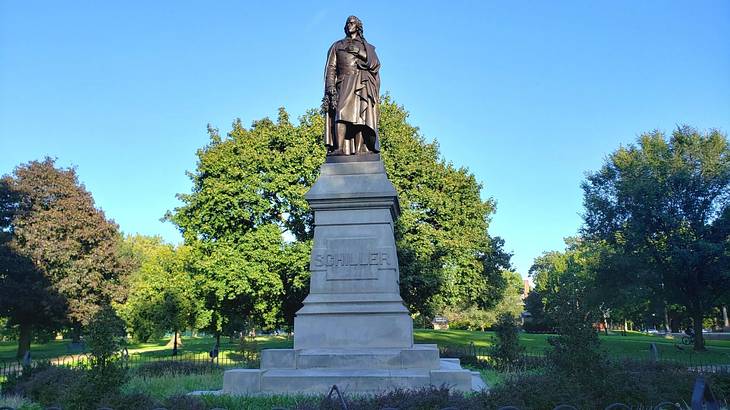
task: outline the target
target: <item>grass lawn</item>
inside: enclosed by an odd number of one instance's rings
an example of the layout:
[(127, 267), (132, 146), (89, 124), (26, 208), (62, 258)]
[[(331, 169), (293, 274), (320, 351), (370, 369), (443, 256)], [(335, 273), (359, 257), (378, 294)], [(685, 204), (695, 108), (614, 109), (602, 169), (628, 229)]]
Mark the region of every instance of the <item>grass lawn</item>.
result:
[[(708, 352), (695, 352), (688, 346), (678, 346), (678, 340), (634, 332), (625, 336), (615, 333), (600, 336), (603, 347), (609, 355), (614, 356), (640, 359), (649, 357), (649, 343), (656, 343), (662, 360), (675, 360), (691, 364), (730, 364), (730, 340), (716, 340), (706, 341)], [(415, 343), (434, 343), (444, 346), (463, 346), (473, 342), (476, 347), (487, 347), (492, 344), (493, 332), (482, 332), (476, 331), (416, 329), (415, 334)], [(128, 348), (130, 353), (145, 356), (165, 357), (171, 355), (171, 349), (168, 345), (170, 339), (163, 339), (153, 343), (130, 344)], [(68, 340), (56, 341), (40, 345), (32, 344), (33, 359), (52, 358), (70, 354), (67, 350)], [(184, 337), (181, 352), (204, 354), (212, 348), (215, 340), (211, 337)], [(541, 353), (549, 347), (547, 340), (550, 335), (522, 333), (519, 340), (528, 353)], [(257, 341), (257, 348), (292, 348), (292, 338), (285, 336), (258, 336)], [(14, 359), (17, 346), (15, 342), (0, 342), (0, 361), (8, 361)], [(238, 341), (221, 338), (221, 350), (224, 355), (238, 348)]]

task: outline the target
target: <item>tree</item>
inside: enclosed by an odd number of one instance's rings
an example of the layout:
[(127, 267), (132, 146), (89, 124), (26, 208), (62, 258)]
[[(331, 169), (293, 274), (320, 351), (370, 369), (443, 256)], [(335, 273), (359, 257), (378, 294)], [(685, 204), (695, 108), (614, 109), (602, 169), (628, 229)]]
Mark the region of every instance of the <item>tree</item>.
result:
[(495, 325), (501, 316), (509, 316), (515, 318), (520, 316), (524, 309), (524, 304), (522, 300), (523, 285), (523, 281), (519, 273), (506, 270), (502, 272), (502, 282), (504, 285), (497, 286), (502, 288), (501, 293), (494, 297), (500, 301), (491, 307), (481, 308), (475, 304), (464, 306), (465, 305), (449, 306), (442, 310), (442, 314), (448, 318), (450, 328), (474, 330), (484, 330)]
[[(545, 252), (534, 260), (529, 272), (535, 286), (526, 300), (526, 309), (532, 314), (530, 327), (536, 330), (559, 329), (555, 312), (566, 301), (566, 293), (572, 297), (580, 299), (581, 309), (587, 314), (606, 319), (605, 300), (605, 292), (596, 285), (597, 270), (603, 254), (604, 248), (600, 243), (591, 242), (579, 237), (565, 238), (566, 250), (561, 252), (555, 251)], [(565, 285), (570, 285), (570, 289), (563, 289)]]
[(519, 324), (516, 317), (509, 313), (501, 313), (498, 317), (494, 327), (496, 338), (494, 345), (490, 348), (490, 353), (495, 362), (497, 368), (503, 370), (509, 370), (511, 366), (517, 365), (521, 361), (524, 348), (519, 343)]
[(663, 301), (684, 305), (693, 319), (696, 337), (695, 350), (703, 350), (702, 323), (704, 317), (726, 297), (730, 280), (730, 239), (728, 225), (730, 218), (730, 149), (726, 135), (714, 130), (704, 134), (684, 125), (674, 131), (669, 141), (659, 130), (638, 137), (637, 144), (620, 148), (609, 156), (600, 170), (589, 175), (583, 184), (585, 212), (585, 235), (615, 247), (631, 258), (633, 268), (640, 273), (636, 281), (625, 286), (647, 285)]
[(168, 331), (173, 332), (173, 352), (176, 353), (178, 343), (177, 334), (186, 328), (198, 328), (204, 326), (209, 316), (204, 309), (191, 268), (192, 261), (190, 248), (184, 245), (175, 248), (171, 245), (164, 243), (160, 237), (148, 237), (137, 235), (125, 238), (125, 245), (136, 261), (136, 268), (130, 275), (126, 284), (129, 290), (129, 296), (125, 304), (119, 305), (118, 309), (130, 327), (136, 340), (146, 341), (153, 337), (158, 338)]
[[(6, 257), (13, 259), (14, 273), (3, 277), (27, 290), (35, 289), (24, 296), (29, 298), (25, 303), (43, 305), (50, 302), (45, 297), (51, 294), (51, 300), (63, 301), (65, 321), (75, 329), (75, 337), (79, 336), (81, 326), (89, 321), (102, 305), (108, 305), (113, 298), (124, 296), (119, 287), (119, 278), (126, 270), (125, 262), (118, 255), (120, 239), (116, 224), (106, 218), (103, 212), (95, 207), (91, 194), (80, 184), (74, 168), (56, 169), (54, 159), (47, 158), (42, 161), (34, 161), (18, 166), (12, 175), (7, 175), (2, 178), (3, 203), (2, 230), (6, 236), (4, 243)], [(28, 347), (27, 339), (21, 338), (19, 352)], [(57, 323), (53, 314), (42, 314), (45, 320)], [(54, 313), (59, 304), (54, 302)], [(22, 319), (20, 314), (15, 319)]]
[(428, 318), (448, 306), (464, 306), (475, 305), (480, 309), (492, 308), (498, 303), (506, 285), (501, 273), (510, 268), (510, 255), (503, 250), (504, 240), (488, 235), (489, 220), (495, 209), (494, 200), (481, 200), (481, 186), (467, 168), (455, 168), (452, 164), (441, 160), (437, 142), (427, 143), (417, 128), (407, 122), (408, 112), (386, 96), (381, 103), (380, 129), (383, 161), (389, 178), (397, 189), (402, 211), (395, 231), (399, 262), (401, 294), (412, 312)]
[(36, 269), (31, 260), (16, 253), (13, 249), (11, 243), (12, 235), (7, 232), (0, 232), (0, 316), (9, 318), (5, 326), (12, 327), (17, 326), (19, 331), (16, 357), (21, 358), (29, 351), (34, 332), (45, 330), (57, 330), (64, 321), (66, 306), (64, 298), (57, 294), (52, 288), (49, 281)]
[(315, 180), (325, 152), (318, 139), (323, 125), (321, 118), (312, 111), (295, 127), (290, 123), (286, 112), (281, 108), (276, 124), (268, 119), (256, 121), (250, 129), (245, 129), (239, 120), (234, 122), (232, 131), (223, 139), (216, 130), (209, 126), (210, 144), (198, 151), (199, 160), (196, 172), (190, 175), (193, 182), (192, 193), (178, 195), (184, 204), (166, 216), (180, 228), (186, 243), (195, 255), (193, 268), (207, 309), (211, 311), (211, 320), (206, 329), (218, 335), (242, 330), (243, 326), (252, 327), (259, 326), (274, 327), (282, 324), (283, 318), (292, 319), (308, 289), (308, 257), (311, 246), (311, 215), (303, 195)]
[[(285, 109), (280, 109), (277, 122), (262, 118), (246, 130), (238, 119), (225, 138), (209, 126), (210, 144), (199, 150), (197, 170), (190, 174), (193, 184), (192, 193), (179, 195), (183, 205), (168, 213), (167, 218), (177, 225), (196, 256), (195, 268), (211, 318), (209, 330), (219, 334), (242, 318), (253, 326), (289, 326), (308, 291), (308, 262), (311, 246), (313, 219), (304, 195), (315, 181), (326, 154), (322, 141), (323, 118), (312, 109), (293, 126)], [(380, 131), (383, 160), (389, 177), (397, 188), (402, 211), (395, 232), (401, 270), (401, 293), (412, 311), (427, 318), (444, 306), (454, 304), (475, 304), (481, 307), (496, 306), (503, 285), (500, 272), (509, 267), (510, 255), (502, 250), (503, 240), (488, 236), (488, 220), (494, 209), (493, 200), (481, 200), (481, 186), (465, 168), (458, 169), (440, 159), (437, 144), (425, 142), (416, 128), (407, 123), (407, 112), (386, 96), (381, 102)]]

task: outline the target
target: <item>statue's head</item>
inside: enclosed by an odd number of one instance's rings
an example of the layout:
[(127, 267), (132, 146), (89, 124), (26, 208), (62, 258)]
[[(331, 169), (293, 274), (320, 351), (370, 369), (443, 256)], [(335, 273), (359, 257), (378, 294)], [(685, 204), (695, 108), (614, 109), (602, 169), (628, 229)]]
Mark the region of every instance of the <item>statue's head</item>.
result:
[(344, 26), (344, 31), (346, 35), (350, 34), (356, 31), (361, 38), (363, 34), (363, 26), (362, 22), (357, 16), (352, 15), (348, 17)]

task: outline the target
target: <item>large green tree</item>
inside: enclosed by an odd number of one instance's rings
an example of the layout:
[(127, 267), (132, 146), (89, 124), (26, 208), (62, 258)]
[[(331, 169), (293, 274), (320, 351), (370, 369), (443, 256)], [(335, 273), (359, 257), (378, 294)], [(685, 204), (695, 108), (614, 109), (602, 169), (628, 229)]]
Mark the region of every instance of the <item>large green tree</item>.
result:
[(324, 147), (317, 143), (317, 134), (323, 125), (319, 116), (309, 112), (296, 127), (290, 123), (287, 113), (281, 108), (277, 122), (266, 119), (255, 122), (249, 130), (238, 121), (234, 122), (232, 131), (222, 138), (216, 130), (209, 126), (210, 143), (198, 151), (199, 160), (196, 172), (190, 174), (193, 184), (192, 193), (178, 195), (184, 204), (166, 216), (179, 227), (185, 240), (196, 256), (194, 265), (195, 277), (206, 307), (211, 313), (211, 320), (206, 329), (218, 335), (242, 330), (246, 327), (260, 326), (271, 327), (281, 325), (284, 318), (290, 320), (300, 305), (308, 284), (308, 255), (311, 248), (311, 217), (303, 195), (316, 178), (319, 165), (324, 157)]
[(57, 168), (53, 159), (47, 158), (42, 161), (34, 161), (18, 166), (13, 173), (2, 178), (2, 207), (3, 257), (13, 262), (3, 266), (3, 290), (17, 289), (21, 293), (0, 299), (0, 303), (6, 307), (10, 304), (18, 305), (18, 297), (23, 294), (21, 304), (44, 306), (51, 303), (52, 308), (30, 321), (22, 319), (28, 315), (13, 307), (13, 318), (21, 327), (21, 339), (19, 343), (19, 354), (29, 348), (28, 332), (23, 330), (24, 326), (37, 325), (38, 321), (55, 322), (59, 305), (63, 307), (64, 322), (76, 330), (75, 335), (79, 334), (82, 325), (87, 323), (103, 305), (108, 305), (115, 297), (123, 297), (118, 279), (126, 272), (127, 266), (119, 253), (120, 237), (116, 224), (106, 218), (103, 212), (95, 206), (92, 196), (79, 182), (74, 168)]
[(442, 159), (436, 142), (427, 142), (417, 128), (407, 122), (409, 112), (386, 97), (381, 105), (380, 131), (382, 140), (382, 155), (388, 176), (398, 191), (402, 212), (396, 226), (396, 237), (401, 277), (401, 294), (411, 311), (427, 319), (448, 306), (475, 306), (480, 309), (493, 308), (501, 299), (508, 282), (501, 273), (510, 268), (510, 255), (503, 250), (503, 239), (488, 235), (489, 220), (496, 207), (492, 198), (481, 200), (482, 186), (466, 168), (457, 168)]
[[(304, 196), (316, 179), (326, 153), (321, 140), (324, 119), (313, 110), (301, 117), (297, 125), (292, 124), (282, 108), (276, 122), (266, 119), (255, 121), (248, 130), (237, 120), (225, 138), (209, 126), (210, 144), (199, 150), (197, 170), (190, 174), (193, 184), (192, 193), (178, 196), (184, 204), (168, 214), (168, 218), (179, 227), (186, 242), (198, 256), (196, 266), (206, 305), (212, 312), (209, 330), (219, 333), (241, 318), (250, 324), (260, 326), (289, 325), (308, 290), (308, 261), (311, 248), (312, 216)], [(408, 124), (406, 111), (386, 97), (380, 105), (380, 131), (383, 160), (387, 171), (399, 194), (402, 212), (395, 231), (401, 270), (401, 292), (410, 309), (427, 317), (447, 305), (466, 304), (487, 307), (496, 305), (506, 284), (500, 273), (509, 266), (510, 255), (502, 250), (503, 240), (487, 235), (489, 219), (494, 210), (493, 200), (481, 200), (481, 186), (467, 169), (455, 167), (441, 159), (436, 143), (427, 143), (416, 128)]]
[(634, 282), (625, 282), (626, 286), (647, 286), (664, 301), (683, 305), (692, 318), (696, 335), (695, 349), (703, 350), (702, 319), (728, 295), (730, 279), (730, 148), (726, 135), (714, 130), (706, 133), (684, 126), (674, 131), (668, 140), (663, 133), (656, 131), (639, 136), (636, 144), (620, 148), (609, 156), (601, 169), (589, 175), (583, 184), (585, 211), (585, 234), (593, 239), (604, 241), (610, 246), (621, 250), (624, 257), (631, 260), (630, 268), (639, 273)]
[(169, 331), (174, 335), (174, 347), (177, 347), (177, 334), (187, 328), (199, 328), (207, 324), (208, 312), (204, 309), (191, 267), (192, 257), (189, 247), (182, 245), (177, 247), (164, 243), (160, 237), (151, 237), (136, 235), (125, 238), (125, 246), (133, 256), (136, 263), (135, 269), (130, 274), (125, 284), (128, 289), (129, 296), (125, 303), (118, 306), (118, 310), (130, 328), (135, 339), (139, 341), (147, 341), (151, 338), (159, 338)]

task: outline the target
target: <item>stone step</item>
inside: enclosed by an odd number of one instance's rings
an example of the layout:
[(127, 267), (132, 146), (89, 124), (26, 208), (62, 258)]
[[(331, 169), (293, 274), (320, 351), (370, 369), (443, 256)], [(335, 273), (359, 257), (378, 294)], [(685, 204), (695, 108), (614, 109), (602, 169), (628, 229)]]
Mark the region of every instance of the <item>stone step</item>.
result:
[(472, 391), (484, 388), (473, 383), (474, 375), (470, 371), (461, 369), (456, 361), (441, 361), (440, 369), (275, 369), (266, 370), (258, 369), (239, 369), (229, 370), (224, 373), (223, 394), (326, 393), (336, 384), (342, 393), (350, 394), (382, 392), (399, 388), (412, 389), (433, 386), (446, 386), (457, 391)]
[(261, 364), (261, 369), (404, 369), (422, 369), (427, 370), (439, 368), (439, 354), (436, 345), (415, 345), (411, 348), (403, 349), (402, 348), (390, 349), (383, 348), (363, 349), (267, 349), (262, 351)]
[(342, 393), (357, 393), (380, 392), (400, 388), (417, 388), (429, 386), (431, 382), (430, 372), (426, 370), (386, 370), (370, 369), (366, 370), (344, 369), (298, 369), (294, 370), (270, 370), (264, 373), (261, 378), (261, 391), (265, 393), (291, 393), (295, 392), (308, 393), (327, 393), (333, 385), (337, 385)]

